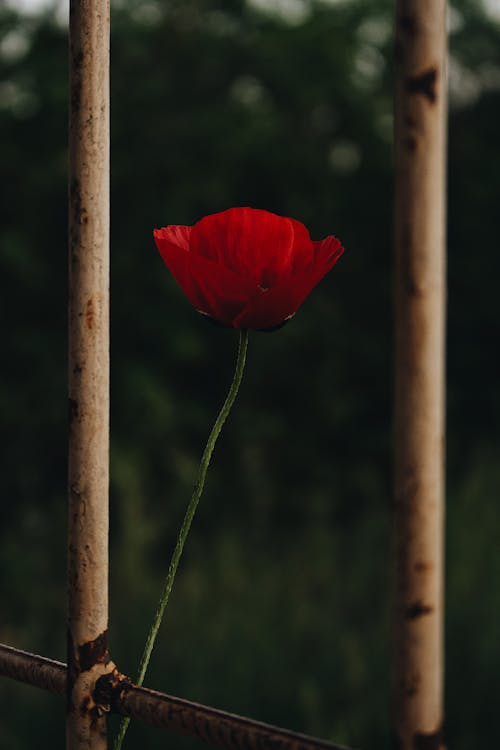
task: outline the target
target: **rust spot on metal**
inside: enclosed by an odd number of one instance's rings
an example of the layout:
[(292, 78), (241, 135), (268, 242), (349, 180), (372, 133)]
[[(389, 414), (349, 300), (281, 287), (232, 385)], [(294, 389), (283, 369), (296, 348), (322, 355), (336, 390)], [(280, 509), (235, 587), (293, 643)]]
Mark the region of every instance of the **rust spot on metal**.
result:
[(418, 561), (414, 564), (414, 568), (415, 572), (423, 574), (429, 573), (433, 570), (433, 566), (432, 563), (423, 561)]
[(70, 239), (72, 248), (77, 246), (79, 239), (80, 225), (86, 225), (89, 220), (87, 209), (83, 206), (80, 181), (76, 178), (70, 180), (69, 191), (69, 198), (71, 214), (70, 235)]
[[(106, 707), (96, 704), (92, 696), (90, 695), (85, 695), (82, 700), (79, 707), (79, 712), (81, 717), (90, 717), (91, 727), (96, 728), (99, 721), (106, 711)], [(102, 732), (102, 729), (99, 733), (103, 736)]]
[(116, 666), (112, 671), (102, 676), (97, 680), (93, 694), (93, 698), (98, 707), (107, 712), (111, 710), (115, 705), (115, 701), (123, 699), (124, 695), (133, 684), (129, 677), (119, 672)]
[(437, 96), (436, 88), (437, 80), (437, 69), (432, 67), (415, 76), (408, 77), (406, 83), (407, 91), (412, 94), (418, 94), (422, 95), (432, 103), (435, 103)]
[(432, 733), (416, 733), (414, 737), (414, 746), (415, 750), (444, 750), (445, 747), (444, 740), (443, 730), (441, 726), (439, 729)]
[(89, 670), (97, 663), (107, 664), (110, 660), (107, 648), (107, 629), (97, 637), (97, 638), (78, 647), (78, 659), (81, 672)]
[(95, 314), (94, 301), (91, 297), (87, 302), (85, 314), (85, 318), (87, 327), (90, 331), (93, 328), (95, 320)]
[(416, 601), (407, 608), (405, 613), (407, 619), (414, 619), (430, 614), (434, 611), (434, 607), (426, 604), (420, 601)]

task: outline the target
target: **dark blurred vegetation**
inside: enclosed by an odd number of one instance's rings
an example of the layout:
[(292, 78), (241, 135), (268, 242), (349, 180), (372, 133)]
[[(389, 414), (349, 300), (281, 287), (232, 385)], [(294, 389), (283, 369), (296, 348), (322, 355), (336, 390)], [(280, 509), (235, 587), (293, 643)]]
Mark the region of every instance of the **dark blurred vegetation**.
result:
[[(204, 443), (231, 376), (236, 344), (235, 333), (209, 326), (190, 308), (159, 258), (152, 241), (152, 227), (192, 221), (235, 204), (262, 207), (303, 220), (315, 238), (338, 233), (348, 252), (283, 331), (251, 336), (248, 366), (238, 405), (222, 437), (188, 545), (147, 683), (161, 690), (367, 749), (388, 747), (388, 716), (391, 381), (391, 2), (293, 2), (288, 13), (265, 12), (266, 4), (239, 0), (121, 0), (112, 13), (112, 285), (111, 650), (122, 671), (134, 673)], [(1, 641), (65, 659), (66, 299), (67, 33), (51, 12), (29, 19), (0, 5), (0, 140), (2, 152), (1, 255), (2, 360), (0, 394), (2, 500), (0, 510)], [(449, 265), (449, 330), (447, 612), (447, 737), (453, 750), (500, 746), (496, 713), (500, 666), (500, 562), (498, 325), (498, 176), (500, 164), (500, 30), (475, 1), (459, 0), (450, 12)], [(0, 748), (63, 747), (63, 701), (1, 679)], [(199, 747), (195, 744), (135, 725), (127, 741), (129, 747)]]

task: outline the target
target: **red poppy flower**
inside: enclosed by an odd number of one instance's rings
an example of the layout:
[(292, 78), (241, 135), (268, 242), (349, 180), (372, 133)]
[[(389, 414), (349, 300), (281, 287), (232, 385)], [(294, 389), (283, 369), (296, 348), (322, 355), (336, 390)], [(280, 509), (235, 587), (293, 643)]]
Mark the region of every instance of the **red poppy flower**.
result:
[(279, 326), (294, 314), (313, 288), (334, 265), (344, 251), (340, 241), (331, 235), (321, 241), (312, 241), (305, 226), (296, 220), (279, 216), (264, 210), (249, 208), (232, 208), (225, 211), (207, 216), (192, 226), (171, 225), (154, 231), (154, 238), (160, 254), (180, 287), (194, 307), (200, 312), (223, 324), (237, 328), (267, 329)]

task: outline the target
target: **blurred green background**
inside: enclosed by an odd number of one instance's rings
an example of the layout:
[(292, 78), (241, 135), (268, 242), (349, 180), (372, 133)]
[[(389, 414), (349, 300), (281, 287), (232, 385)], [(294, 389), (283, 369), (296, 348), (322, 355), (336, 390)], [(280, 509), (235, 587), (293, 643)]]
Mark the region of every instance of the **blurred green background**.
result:
[[(112, 4), (111, 241), (112, 354), (110, 647), (122, 672), (134, 673), (207, 435), (231, 377), (236, 346), (235, 333), (208, 325), (191, 309), (161, 261), (152, 241), (152, 227), (193, 222), (205, 214), (239, 204), (265, 208), (304, 221), (315, 240), (333, 232), (342, 239), (347, 253), (287, 326), (277, 333), (251, 335), (247, 370), (238, 403), (218, 446), (146, 684), (163, 691), (362, 748), (388, 747), (391, 436), (391, 273), (392, 3), (387, 0), (331, 2), (300, 0), (123, 0)], [(2, 173), (0, 236), (2, 359), (0, 382), (2, 500), (0, 508), (1, 641), (65, 660), (66, 305), (67, 33), (61, 13), (26, 14), (0, 3), (0, 138)], [(453, 750), (499, 747), (500, 587), (499, 318), (500, 25), (497, 4), (459, 0), (450, 9), (449, 252), (447, 599), (447, 739)], [(1, 678), (0, 749), (63, 747), (64, 701)], [(126, 746), (199, 748), (203, 745), (137, 725), (131, 728)]]

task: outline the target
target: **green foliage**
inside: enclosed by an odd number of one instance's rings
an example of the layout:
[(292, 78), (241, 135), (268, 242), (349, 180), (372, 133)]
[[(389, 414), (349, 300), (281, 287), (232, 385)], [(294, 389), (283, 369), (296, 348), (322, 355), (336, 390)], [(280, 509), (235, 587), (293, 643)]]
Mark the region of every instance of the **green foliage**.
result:
[[(193, 220), (231, 205), (254, 205), (297, 217), (308, 225), (315, 239), (332, 232), (340, 236), (348, 251), (290, 324), (277, 334), (253, 334), (239, 403), (216, 449), (206, 491), (189, 541), (147, 683), (162, 690), (360, 747), (386, 748), (388, 727), (391, 368), (391, 2), (304, 3), (305, 13), (294, 21), (240, 1), (147, 2), (127, 0), (114, 9), (112, 21), (112, 290), (111, 649), (120, 670), (134, 674), (206, 437), (231, 377), (236, 337), (199, 319), (170, 278), (153, 245), (152, 227)], [(64, 660), (66, 415), (66, 204), (67, 38), (50, 14), (29, 20), (3, 7), (0, 11), (0, 135), (4, 185), (0, 234), (3, 350), (0, 390), (3, 501), (0, 507), (1, 640)], [(450, 192), (448, 618), (448, 738), (455, 750), (498, 746), (492, 696), (500, 663), (497, 577), (498, 469), (493, 446), (499, 417), (496, 292), (500, 258), (496, 251), (500, 31), (473, 3), (463, 1), (453, 11), (450, 140)], [(0, 743), (11, 749), (62, 745), (64, 705), (41, 692), (1, 681)], [(135, 725), (126, 742), (153, 748), (183, 742)]]

